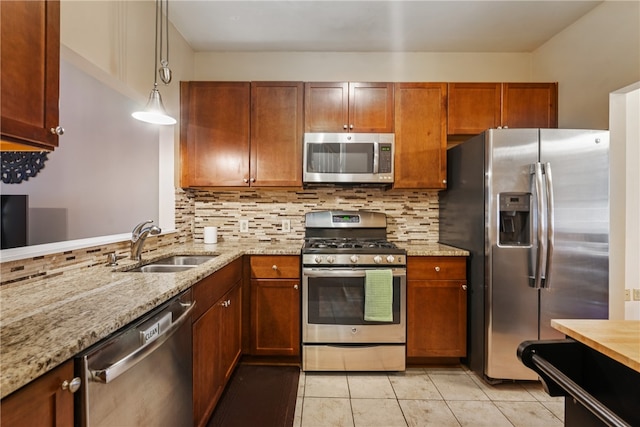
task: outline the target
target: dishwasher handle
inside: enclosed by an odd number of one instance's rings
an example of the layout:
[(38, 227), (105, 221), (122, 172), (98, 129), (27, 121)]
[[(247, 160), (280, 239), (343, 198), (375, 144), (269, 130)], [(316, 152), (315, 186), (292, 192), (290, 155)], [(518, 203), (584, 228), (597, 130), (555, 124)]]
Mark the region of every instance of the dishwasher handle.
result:
[(171, 324), (168, 329), (154, 340), (149, 342), (138, 348), (121, 359), (107, 367), (103, 369), (99, 369), (91, 370), (91, 376), (94, 381), (107, 384), (114, 380), (119, 376), (127, 371), (145, 358), (160, 346), (176, 332), (189, 317), (196, 304), (194, 300), (176, 321)]

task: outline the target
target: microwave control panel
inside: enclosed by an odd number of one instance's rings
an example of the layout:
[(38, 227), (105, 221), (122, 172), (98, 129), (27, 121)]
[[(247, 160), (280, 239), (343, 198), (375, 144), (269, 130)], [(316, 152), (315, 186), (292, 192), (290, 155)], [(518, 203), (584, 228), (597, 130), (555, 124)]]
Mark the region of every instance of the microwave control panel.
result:
[(391, 173), (392, 171), (393, 158), (392, 153), (392, 145), (388, 144), (381, 143), (379, 146), (379, 173)]

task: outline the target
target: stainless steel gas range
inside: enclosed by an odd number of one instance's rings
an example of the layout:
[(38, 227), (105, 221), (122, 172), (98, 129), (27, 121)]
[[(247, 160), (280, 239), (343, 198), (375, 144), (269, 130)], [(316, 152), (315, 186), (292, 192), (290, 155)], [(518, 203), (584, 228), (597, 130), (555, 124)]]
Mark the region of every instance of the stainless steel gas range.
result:
[[(302, 251), (302, 349), (303, 371), (401, 371), (405, 369), (406, 338), (406, 251), (386, 239), (386, 217), (384, 213), (364, 211), (322, 211), (305, 214), (305, 241)], [(376, 307), (388, 312), (387, 317), (367, 317), (372, 309)], [(377, 296), (380, 290), (385, 297)]]

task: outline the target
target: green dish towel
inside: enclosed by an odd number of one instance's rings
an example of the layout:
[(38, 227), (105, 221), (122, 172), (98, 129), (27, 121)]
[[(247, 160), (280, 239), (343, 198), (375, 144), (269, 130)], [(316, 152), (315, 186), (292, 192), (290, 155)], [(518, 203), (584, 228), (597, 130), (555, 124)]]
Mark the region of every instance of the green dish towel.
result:
[(383, 270), (365, 270), (365, 288), (364, 311), (364, 321), (393, 322), (393, 281), (392, 270), (385, 269)]

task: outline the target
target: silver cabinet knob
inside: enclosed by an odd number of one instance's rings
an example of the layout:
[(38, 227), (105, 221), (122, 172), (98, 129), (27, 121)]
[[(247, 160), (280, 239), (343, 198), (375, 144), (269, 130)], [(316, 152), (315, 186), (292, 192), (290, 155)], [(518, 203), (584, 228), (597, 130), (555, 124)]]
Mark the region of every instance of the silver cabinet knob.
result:
[(249, 180), (246, 178), (244, 178), (243, 181), (245, 183), (249, 183)]
[(464, 284), (462, 286), (462, 290), (466, 291), (468, 287), (466, 286), (468, 285)]
[(354, 127), (354, 125), (352, 124), (348, 127), (351, 129), (355, 128)]
[(437, 266), (433, 269), (437, 272), (441, 271), (440, 270), (440, 267), (438, 266)]
[(347, 129), (348, 128), (347, 124), (344, 124), (343, 127), (343, 129)]
[(58, 126), (54, 128), (50, 128), (50, 132), (55, 135), (57, 135), (59, 136), (64, 134), (64, 128), (60, 127), (62, 126)]
[(278, 269), (277, 265), (274, 264), (272, 267), (272, 270), (277, 271)]
[(71, 381), (67, 381), (67, 380), (63, 381), (62, 385), (61, 386), (62, 390), (65, 390), (70, 392), (71, 393), (75, 393), (80, 388), (81, 384), (81, 379), (78, 377), (74, 377)]
[(251, 178), (249, 181), (252, 183), (256, 181), (255, 178)]
[(295, 291), (296, 290), (299, 288), (298, 284), (295, 284), (294, 287)]

